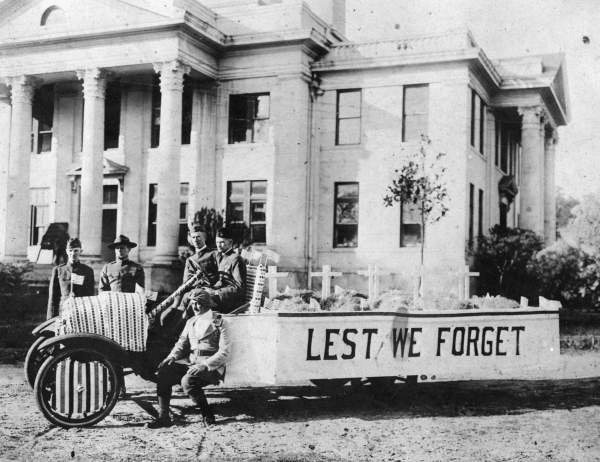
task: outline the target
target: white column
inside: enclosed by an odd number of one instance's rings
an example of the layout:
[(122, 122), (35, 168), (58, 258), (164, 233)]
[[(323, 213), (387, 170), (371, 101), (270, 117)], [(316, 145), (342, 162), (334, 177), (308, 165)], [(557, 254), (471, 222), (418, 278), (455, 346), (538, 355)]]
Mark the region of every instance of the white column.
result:
[(7, 87), (0, 92), (0, 131), (4, 136), (0, 136), (0, 260), (3, 258), (5, 249), (5, 242), (7, 234), (7, 202), (8, 166), (10, 139), (11, 113), (10, 93)]
[(520, 192), (521, 202), (519, 227), (529, 229), (543, 236), (544, 232), (544, 198), (543, 194), (544, 184), (544, 155), (541, 118), (542, 120), (542, 109), (538, 106), (519, 108), (519, 113), (522, 117), (521, 139), (522, 149), (522, 179), (520, 183)]
[(189, 73), (189, 67), (184, 65), (177, 61), (154, 64), (154, 70), (160, 74), (161, 104), (159, 152), (160, 156), (160, 171), (158, 185), (157, 220), (157, 229), (156, 248), (153, 263), (158, 264), (169, 264), (178, 258), (179, 211), (180, 195), (180, 165), (181, 143), (182, 103), (183, 80), (184, 74)]
[(546, 138), (545, 153), (545, 192), (544, 196), (545, 202), (545, 218), (544, 222), (545, 238), (547, 244), (553, 243), (556, 239), (556, 196), (555, 173), (555, 153), (558, 140), (558, 134), (554, 128), (551, 136)]
[(30, 179), (31, 134), (32, 116), (32, 101), (34, 89), (34, 81), (30, 76), (11, 77), (7, 82), (11, 88), (11, 95), (12, 105), (8, 155), (5, 192), (6, 202), (5, 214), (0, 219), (5, 225), (5, 236), (0, 255), (3, 259), (16, 260), (25, 258), (28, 244), (30, 213), (29, 183)]
[(103, 175), (104, 132), (106, 73), (100, 69), (94, 68), (77, 72), (77, 77), (83, 81), (84, 108), (83, 121), (83, 138), (82, 161), (80, 223), (80, 237), (86, 250), (86, 257), (99, 258), (101, 250)]

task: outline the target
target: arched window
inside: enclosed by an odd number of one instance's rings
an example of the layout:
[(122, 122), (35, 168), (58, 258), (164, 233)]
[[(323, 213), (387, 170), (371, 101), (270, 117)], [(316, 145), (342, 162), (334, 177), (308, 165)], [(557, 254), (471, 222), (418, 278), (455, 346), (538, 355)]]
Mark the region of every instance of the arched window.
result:
[(42, 15), (40, 25), (43, 26), (48, 26), (62, 24), (66, 22), (66, 16), (64, 10), (57, 6), (52, 6), (47, 8)]

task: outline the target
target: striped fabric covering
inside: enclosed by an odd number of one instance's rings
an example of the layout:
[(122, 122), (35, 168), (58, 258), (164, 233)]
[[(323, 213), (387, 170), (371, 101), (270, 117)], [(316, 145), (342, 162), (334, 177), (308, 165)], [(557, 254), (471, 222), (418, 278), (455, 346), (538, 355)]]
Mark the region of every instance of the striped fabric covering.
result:
[(61, 414), (72, 418), (78, 415), (82, 416), (98, 411), (104, 406), (109, 389), (108, 372), (102, 364), (93, 361), (87, 362), (78, 362), (68, 358), (57, 364), (56, 373), (56, 389), (52, 399), (52, 406), (55, 411)]
[(145, 311), (145, 300), (143, 296), (137, 293), (101, 292), (98, 296), (70, 298), (64, 303), (57, 334), (84, 333), (92, 333), (104, 336), (118, 343), (126, 350), (137, 352), (145, 351), (148, 325), (148, 321)]
[(256, 266), (252, 265), (247, 265), (246, 286), (245, 301), (250, 303), (251, 307), (260, 307), (262, 300), (262, 295), (265, 279), (265, 267), (260, 264)]

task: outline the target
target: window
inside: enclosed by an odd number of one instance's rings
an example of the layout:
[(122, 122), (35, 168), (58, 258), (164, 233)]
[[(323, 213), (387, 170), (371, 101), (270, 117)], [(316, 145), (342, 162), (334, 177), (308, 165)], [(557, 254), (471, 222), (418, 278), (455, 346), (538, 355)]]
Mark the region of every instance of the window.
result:
[(36, 245), (40, 244), (42, 238), (49, 224), (49, 188), (30, 188), (30, 230), (29, 245)]
[(227, 211), (226, 215), (227, 225), (233, 228), (243, 229), (247, 230), (247, 238), (254, 243), (266, 244), (266, 213), (267, 191), (267, 181), (259, 180), (257, 181), (231, 181), (227, 183)]
[(118, 185), (103, 185), (103, 205), (114, 205), (118, 204)]
[(469, 197), (469, 217), (468, 240), (468, 247), (472, 247), (473, 243), (474, 231), (474, 189), (475, 191), (474, 185), (470, 182)]
[[(158, 184), (149, 184), (149, 191), (148, 214), (147, 245), (150, 246), (156, 246), (156, 241), (157, 207), (158, 201)], [(179, 226), (178, 245), (183, 246), (187, 245), (187, 225), (188, 205), (189, 183), (180, 183)]]
[(422, 243), (421, 220), (420, 212), (417, 206), (410, 204), (402, 203), (400, 210), (400, 247), (412, 247)]
[(118, 148), (119, 144), (121, 107), (121, 87), (119, 82), (109, 82), (106, 87), (105, 100), (105, 114), (104, 149), (109, 149)]
[(334, 230), (333, 247), (338, 248), (350, 248), (358, 246), (358, 229), (359, 207), (359, 184), (355, 182), (351, 183), (341, 182), (335, 184), (334, 225)]
[(428, 135), (428, 108), (429, 104), (428, 85), (417, 85), (405, 86), (403, 89), (403, 113), (402, 142), (420, 140), (422, 135)]
[(54, 89), (53, 85), (44, 85), (35, 92), (32, 110), (33, 119), (32, 122), (32, 140), (31, 151), (39, 154), (45, 152), (50, 152), (52, 148), (53, 118), (54, 112)]
[[(193, 85), (186, 75), (184, 77), (182, 96), (182, 103), (181, 144), (184, 145), (190, 144), (191, 135), (193, 104)], [(160, 82), (159, 77), (155, 74), (152, 89), (151, 118), (151, 148), (157, 148), (160, 144), (161, 97)]]
[(337, 94), (336, 111), (336, 134), (335, 145), (341, 145), (361, 144), (361, 90), (338, 90)]
[(470, 128), (470, 143), (479, 153), (484, 154), (485, 128), (485, 110), (486, 106), (481, 97), (477, 94), (475, 90), (471, 90), (471, 105)]
[(497, 123), (496, 146), (496, 165), (506, 174), (518, 176), (518, 170), (520, 146), (520, 136), (519, 127), (508, 123)]
[(484, 193), (482, 189), (479, 189), (478, 192), (478, 237), (482, 237), (483, 235), (483, 213), (484, 197)]
[(264, 142), (268, 141), (269, 122), (270, 112), (270, 97), (269, 93), (257, 94), (230, 95), (229, 106), (229, 144)]

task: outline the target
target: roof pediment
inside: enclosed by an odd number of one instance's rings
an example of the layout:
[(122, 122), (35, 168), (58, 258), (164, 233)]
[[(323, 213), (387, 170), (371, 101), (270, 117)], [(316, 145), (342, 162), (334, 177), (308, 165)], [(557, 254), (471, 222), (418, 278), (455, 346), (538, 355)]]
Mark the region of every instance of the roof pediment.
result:
[(170, 2), (159, 2), (149, 1), (144, 3), (134, 0), (127, 1), (122, 0), (7, 0), (0, 5), (0, 42), (8, 42), (25, 38), (42, 37), (46, 35), (60, 33), (71, 34), (84, 31), (88, 32), (104, 28), (129, 27), (138, 25), (159, 23), (180, 17), (184, 13), (173, 6), (169, 6)]

